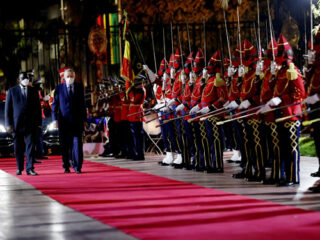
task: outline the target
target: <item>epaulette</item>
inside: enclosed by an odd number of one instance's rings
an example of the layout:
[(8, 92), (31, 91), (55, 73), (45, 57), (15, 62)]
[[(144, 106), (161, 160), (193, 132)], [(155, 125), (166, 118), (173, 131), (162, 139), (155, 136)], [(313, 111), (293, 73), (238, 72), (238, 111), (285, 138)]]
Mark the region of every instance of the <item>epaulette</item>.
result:
[(289, 65), (289, 69), (287, 70), (286, 75), (287, 79), (291, 80), (295, 80), (298, 79), (298, 72), (295, 68), (295, 67), (294, 63), (290, 63)]
[(225, 85), (226, 84), (223, 78), (222, 79), (220, 73), (216, 73), (216, 77), (214, 81), (214, 86), (216, 87), (220, 87)]

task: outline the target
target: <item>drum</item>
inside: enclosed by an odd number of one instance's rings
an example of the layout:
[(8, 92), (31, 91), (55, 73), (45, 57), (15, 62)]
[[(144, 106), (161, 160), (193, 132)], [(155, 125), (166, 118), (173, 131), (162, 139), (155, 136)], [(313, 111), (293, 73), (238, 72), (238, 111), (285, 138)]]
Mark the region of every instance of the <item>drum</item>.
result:
[[(155, 114), (148, 115), (144, 117), (145, 119), (145, 121), (143, 123), (143, 129), (150, 135), (159, 135), (161, 132), (161, 128), (155, 126), (158, 126), (160, 123), (159, 119), (157, 118), (158, 114), (157, 113), (153, 113)], [(147, 121), (154, 119), (153, 121), (149, 122)], [(146, 123), (147, 122), (149, 123)]]

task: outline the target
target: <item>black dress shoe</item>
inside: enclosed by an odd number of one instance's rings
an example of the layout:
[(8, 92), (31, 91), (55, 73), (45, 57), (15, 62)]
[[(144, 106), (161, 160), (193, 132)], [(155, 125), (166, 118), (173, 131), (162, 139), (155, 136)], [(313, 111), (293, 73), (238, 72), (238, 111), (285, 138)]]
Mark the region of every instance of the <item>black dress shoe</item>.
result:
[(186, 170), (193, 170), (195, 167), (192, 165), (188, 165), (188, 164), (184, 166), (183, 169)]
[(183, 163), (179, 164), (173, 164), (173, 167), (176, 169), (181, 169), (185, 166), (184, 165)]
[(206, 172), (209, 173), (222, 173), (225, 171), (221, 168), (207, 168)]
[(132, 158), (128, 158), (131, 159), (134, 161), (142, 161), (146, 159), (143, 157), (134, 157)]
[(77, 174), (81, 174), (83, 172), (80, 170), (81, 169), (77, 170), (76, 171)]
[(161, 161), (162, 162), (158, 162), (159, 165), (164, 166), (169, 166), (170, 164), (165, 163)]
[(236, 179), (243, 179), (247, 177), (247, 175), (243, 172), (238, 172), (240, 173), (233, 174), (232, 177)]
[(35, 159), (34, 162), (35, 163), (42, 163), (42, 162)]
[(245, 180), (249, 182), (261, 182), (266, 178), (264, 177), (260, 177), (256, 175), (250, 175), (246, 177)]
[(277, 186), (281, 187), (286, 186), (294, 186), (300, 184), (298, 183), (292, 182), (282, 181), (278, 183)]
[(36, 156), (37, 159), (49, 159), (49, 158), (43, 155), (39, 155), (41, 156)]
[(65, 168), (64, 173), (70, 173), (70, 169), (69, 168)]
[(271, 178), (268, 179), (265, 179), (261, 182), (265, 185), (273, 185), (278, 183), (279, 182)]
[(204, 167), (200, 167), (198, 166), (193, 169), (193, 170), (197, 172), (202, 172), (206, 171), (206, 168)]
[(39, 175), (33, 170), (29, 170), (28, 172), (27, 170), (27, 175), (32, 175), (34, 176)]
[(316, 172), (309, 174), (313, 177), (320, 177), (320, 171), (318, 171)]
[(22, 171), (18, 170), (17, 169), (16, 175), (22, 175)]
[(99, 154), (100, 157), (112, 157), (116, 156), (112, 153), (102, 153), (104, 154)]
[(316, 193), (320, 193), (320, 185), (318, 185), (318, 186), (313, 188), (312, 191), (312, 192)]

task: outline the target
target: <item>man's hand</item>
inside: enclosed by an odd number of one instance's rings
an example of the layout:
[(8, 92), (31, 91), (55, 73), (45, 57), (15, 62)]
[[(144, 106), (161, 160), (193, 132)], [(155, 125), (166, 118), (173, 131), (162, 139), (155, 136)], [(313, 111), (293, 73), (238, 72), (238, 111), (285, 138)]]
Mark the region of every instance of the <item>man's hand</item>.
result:
[(7, 132), (7, 133), (12, 134), (13, 132), (13, 127), (11, 126), (9, 126), (6, 128)]
[(201, 114), (205, 114), (209, 112), (210, 112), (210, 108), (209, 107), (205, 107), (201, 109), (200, 112)]
[(267, 102), (267, 106), (268, 105), (272, 107), (278, 106), (282, 101), (279, 97), (275, 97), (271, 99)]
[(228, 109), (232, 109), (230, 110), (236, 109), (239, 105), (235, 102), (237, 101), (233, 101), (229, 103), (225, 108)]
[(192, 115), (198, 113), (200, 109), (198, 105), (195, 106), (190, 110), (189, 114)]
[(251, 104), (249, 101), (250, 100), (244, 100), (244, 102), (243, 100), (238, 108), (241, 109), (248, 109)]
[(312, 105), (320, 101), (319, 95), (318, 94), (314, 94), (314, 95), (308, 97), (304, 100), (303, 100), (302, 104), (307, 103), (305, 104), (310, 104)]

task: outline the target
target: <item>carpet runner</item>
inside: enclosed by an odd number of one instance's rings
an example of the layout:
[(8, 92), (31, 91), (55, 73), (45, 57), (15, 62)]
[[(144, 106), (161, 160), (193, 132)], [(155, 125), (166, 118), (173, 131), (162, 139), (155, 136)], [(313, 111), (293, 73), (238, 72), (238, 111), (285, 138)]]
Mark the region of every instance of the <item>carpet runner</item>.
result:
[[(139, 239), (213, 239), (217, 240), (224, 239), (251, 240), (255, 239), (264, 240), (288, 239), (293, 240), (297, 239), (320, 240), (320, 212), (303, 210), (293, 207), (242, 196), (183, 182), (112, 166), (88, 161), (84, 161), (83, 174), (64, 174), (61, 166), (62, 161), (60, 157), (52, 157), (41, 164), (36, 165), (36, 171), (41, 175), (37, 176), (27, 176), (24, 171), (22, 176), (16, 176), (53, 199), (65, 205), (104, 223), (110, 225)], [(0, 159), (0, 169), (5, 171), (15, 176), (16, 164), (14, 159)]]

